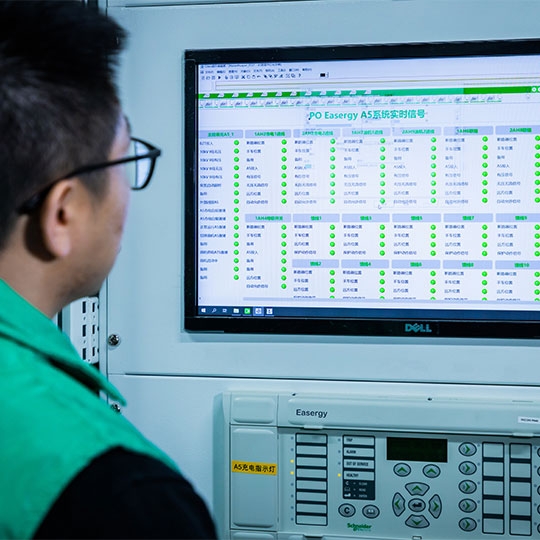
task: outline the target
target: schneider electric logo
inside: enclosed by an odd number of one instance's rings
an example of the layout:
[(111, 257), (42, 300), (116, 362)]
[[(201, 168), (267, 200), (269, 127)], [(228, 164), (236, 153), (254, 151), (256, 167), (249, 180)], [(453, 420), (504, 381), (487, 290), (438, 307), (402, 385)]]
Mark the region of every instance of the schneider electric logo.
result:
[(351, 529), (355, 532), (367, 532), (371, 530), (372, 526), (368, 524), (361, 524), (349, 523), (348, 522), (347, 527)]
[(432, 333), (432, 331), (429, 325), (430, 324), (423, 324), (417, 323), (413, 324), (409, 323), (405, 323), (405, 333)]

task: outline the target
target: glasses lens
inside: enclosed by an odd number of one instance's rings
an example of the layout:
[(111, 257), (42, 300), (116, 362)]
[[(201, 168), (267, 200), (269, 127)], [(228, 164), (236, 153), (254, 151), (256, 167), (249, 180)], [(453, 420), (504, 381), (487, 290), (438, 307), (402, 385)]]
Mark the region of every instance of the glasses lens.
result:
[[(142, 189), (146, 184), (152, 169), (152, 165), (153, 159), (149, 157), (141, 157), (141, 159), (126, 163), (126, 172), (132, 189)], [(148, 146), (141, 142), (132, 140), (129, 155), (138, 156), (143, 156), (151, 150)]]

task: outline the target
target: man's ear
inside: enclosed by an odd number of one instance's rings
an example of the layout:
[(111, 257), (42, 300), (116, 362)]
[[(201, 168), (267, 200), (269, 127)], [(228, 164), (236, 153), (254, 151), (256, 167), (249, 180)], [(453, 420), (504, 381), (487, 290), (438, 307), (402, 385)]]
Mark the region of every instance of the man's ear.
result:
[(77, 241), (78, 220), (83, 216), (79, 215), (83, 209), (81, 208), (82, 186), (76, 179), (67, 179), (56, 183), (49, 192), (42, 205), (39, 219), (43, 238), (43, 245), (53, 258), (64, 258), (71, 253)]

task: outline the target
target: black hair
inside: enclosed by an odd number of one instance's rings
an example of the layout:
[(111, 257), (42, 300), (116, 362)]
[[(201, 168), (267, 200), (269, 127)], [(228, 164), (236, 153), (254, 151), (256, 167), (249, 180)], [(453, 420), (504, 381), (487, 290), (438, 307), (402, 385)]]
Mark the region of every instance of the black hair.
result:
[[(27, 199), (54, 181), (78, 167), (107, 160), (114, 138), (120, 111), (120, 104), (114, 78), (119, 55), (125, 43), (126, 33), (117, 23), (100, 12), (74, 0), (0, 0), (0, 250), (5, 244), (17, 216), (17, 208)], [(99, 177), (85, 178), (85, 185), (97, 196), (103, 191), (104, 182), (99, 173), (94, 173)]]

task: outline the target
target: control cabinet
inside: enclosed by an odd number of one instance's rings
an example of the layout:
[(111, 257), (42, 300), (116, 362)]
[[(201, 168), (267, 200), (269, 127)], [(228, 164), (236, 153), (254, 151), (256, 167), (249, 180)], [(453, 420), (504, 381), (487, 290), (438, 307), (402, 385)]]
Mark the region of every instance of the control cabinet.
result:
[(216, 507), (223, 537), (235, 540), (255, 540), (320, 538), (421, 539), (540, 538), (540, 402), (528, 402), (417, 398), (338, 396), (326, 395), (224, 393), (222, 397), (222, 440), (215, 443), (223, 486), (216, 494)]

